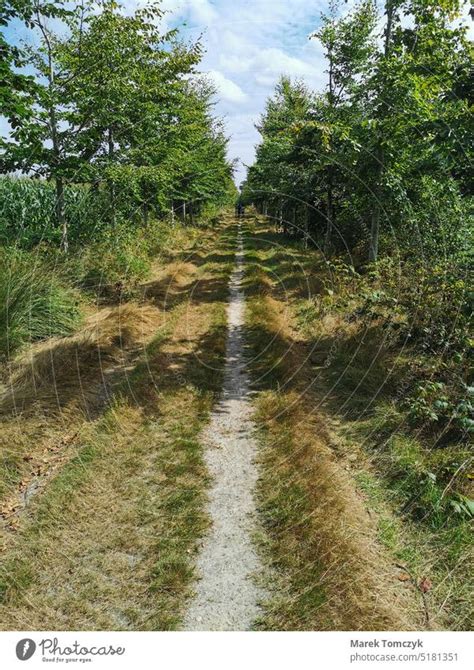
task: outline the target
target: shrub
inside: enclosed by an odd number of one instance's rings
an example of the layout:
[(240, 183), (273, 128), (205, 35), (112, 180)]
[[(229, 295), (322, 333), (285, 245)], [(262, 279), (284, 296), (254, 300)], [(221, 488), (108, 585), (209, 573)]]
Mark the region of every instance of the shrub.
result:
[(474, 409), (472, 402), (474, 387), (461, 384), (456, 385), (453, 379), (449, 387), (445, 382), (427, 380), (416, 385), (414, 394), (407, 398), (405, 403), (409, 412), (409, 418), (417, 424), (421, 421), (437, 423), (443, 426), (449, 425), (462, 433), (474, 433)]
[(127, 226), (122, 225), (105, 231), (99, 240), (85, 247), (68, 261), (73, 276), (80, 286), (95, 294), (110, 297), (127, 297), (131, 295), (138, 284), (148, 276), (151, 267), (149, 243), (145, 231)]

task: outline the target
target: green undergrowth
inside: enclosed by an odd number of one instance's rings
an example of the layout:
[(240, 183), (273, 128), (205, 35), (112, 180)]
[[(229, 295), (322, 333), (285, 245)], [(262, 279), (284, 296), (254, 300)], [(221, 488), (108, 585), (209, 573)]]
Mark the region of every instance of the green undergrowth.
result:
[(65, 279), (64, 275), (53, 273), (51, 267), (36, 256), (13, 249), (0, 249), (0, 357), (4, 359), (10, 357), (21, 347), (30, 343), (57, 335), (67, 335), (74, 331), (81, 321), (80, 296)]
[[(472, 387), (467, 368), (466, 320), (458, 322), (444, 351), (438, 348), (439, 321), (450, 318), (447, 304), (437, 323), (431, 323), (426, 313), (415, 318), (407, 297), (392, 298), (395, 283), (400, 291), (400, 278), (391, 277), (389, 263), (370, 276), (361, 275), (344, 263), (324, 263), (317, 252), (270, 230), (264, 223), (250, 224), (247, 239), (247, 290), (252, 307), (249, 327), (255, 388), (286, 392), (292, 389), (314, 395), (314, 405), (326, 413), (342, 443), (360, 450), (361, 458), (351, 464), (356, 485), (377, 518), (379, 540), (392, 554), (393, 560), (405, 566), (417, 580), (429, 575), (433, 588), (427, 596), (436, 626), (464, 630), (472, 616), (472, 584), (467, 566), (472, 558), (472, 520), (474, 513), (470, 420)], [(284, 302), (282, 317), (292, 326), (294, 337), (274, 335), (272, 340), (259, 324), (265, 324), (265, 296), (273, 296)], [(292, 349), (299, 352), (298, 365), (303, 364), (303, 381), (297, 381), (287, 372)], [(463, 286), (459, 285), (459, 297), (453, 297), (453, 311), (464, 301)]]
[(16, 354), (18, 350), (36, 341), (71, 334), (81, 323), (85, 305), (95, 302), (114, 304), (140, 296), (140, 284), (150, 277), (152, 269), (158, 263), (165, 264), (179, 248), (189, 255), (202, 237), (211, 234), (215, 228), (208, 225), (193, 226), (171, 225), (165, 221), (153, 221), (147, 227), (133, 228), (118, 225), (114, 230), (107, 230), (91, 241), (71, 248), (67, 256), (44, 242), (28, 252), (13, 246), (0, 247), (0, 358), (4, 361)]

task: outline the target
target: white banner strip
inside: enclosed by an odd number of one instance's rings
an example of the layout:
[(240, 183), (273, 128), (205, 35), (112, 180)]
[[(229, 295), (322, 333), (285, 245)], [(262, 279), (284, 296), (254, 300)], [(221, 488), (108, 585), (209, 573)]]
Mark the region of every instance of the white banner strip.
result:
[(473, 634), (449, 632), (412, 633), (382, 632), (307, 632), (282, 633), (264, 632), (236, 633), (174, 632), (0, 632), (0, 669), (5, 670), (24, 668), (53, 667), (46, 664), (76, 667), (146, 669), (200, 670), (255, 669), (287, 670), (291, 668), (318, 669), (373, 668), (382, 669), (425, 668), (459, 670), (474, 668)]

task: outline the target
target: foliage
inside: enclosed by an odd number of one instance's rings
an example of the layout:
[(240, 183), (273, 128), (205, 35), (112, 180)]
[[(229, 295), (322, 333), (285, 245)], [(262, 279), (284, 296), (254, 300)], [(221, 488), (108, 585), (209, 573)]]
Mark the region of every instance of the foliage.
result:
[(472, 403), (473, 388), (460, 383), (459, 387), (449, 388), (444, 382), (427, 380), (418, 384), (412, 396), (406, 400), (406, 405), (409, 411), (409, 417), (417, 423), (424, 421), (455, 427), (462, 433), (474, 433), (474, 407)]
[[(262, 136), (255, 163), (249, 170), (244, 189), (245, 198), (281, 222), (286, 219), (286, 229), (296, 235), (311, 238), (326, 251), (359, 248), (363, 255), (375, 261), (381, 250), (382, 255), (423, 256), (430, 263), (432, 258), (466, 255), (466, 242), (472, 242), (467, 161), (469, 157), (469, 112), (472, 108), (472, 97), (466, 83), (466, 74), (472, 61), (463, 28), (454, 27), (453, 16), (459, 15), (461, 4), (453, 1), (433, 8), (432, 3), (406, 2), (387, 0), (383, 42), (377, 41), (378, 22), (374, 2), (361, 2), (350, 12), (344, 14), (335, 2), (315, 38), (321, 41), (329, 65), (327, 91), (314, 95), (300, 82), (292, 83), (283, 78), (270, 100), (258, 128)], [(304, 96), (305, 104), (293, 105), (297, 92)]]
[(471, 336), (472, 324), (472, 293), (467, 289), (466, 268), (439, 263), (427, 268), (421, 264), (407, 261), (402, 265), (389, 257), (382, 259), (371, 270), (360, 273), (338, 256), (327, 264), (328, 276), (324, 282), (325, 290), (312, 305), (300, 307), (305, 312), (299, 316), (304, 321), (323, 318), (327, 314), (341, 314), (347, 322), (357, 324), (362, 332), (377, 331), (381, 349), (403, 353), (406, 370), (402, 398), (396, 384), (391, 390), (408, 412), (410, 423), (437, 435), (436, 443), (444, 444), (452, 438), (468, 439), (473, 423), (471, 360), (473, 345)]
[[(45, 239), (59, 242), (64, 251), (84, 234), (97, 230), (123, 222), (136, 223), (139, 219), (146, 225), (151, 217), (179, 216), (185, 221), (194, 218), (206, 204), (220, 203), (228, 198), (232, 182), (232, 167), (226, 156), (227, 141), (220, 121), (212, 115), (214, 88), (194, 72), (203, 52), (199, 43), (183, 44), (177, 30), (165, 31), (161, 28), (162, 11), (157, 3), (151, 3), (130, 13), (116, 0), (84, 1), (74, 7), (64, 1), (45, 2), (34, 0), (26, 14), (16, 1), (0, 19), (0, 25), (22, 17), (33, 34), (35, 46), (21, 50), (9, 44), (12, 64), (28, 66), (28, 77), (21, 71), (22, 82), (33, 82), (19, 97), (24, 108), (20, 115), (8, 101), (0, 102), (0, 110), (10, 122), (10, 135), (0, 141), (0, 171), (7, 174), (15, 170), (42, 177), (54, 186), (54, 221), (51, 221), (49, 200), (45, 217), (50, 225)], [(71, 198), (81, 192), (86, 195), (87, 221), (81, 220), (71, 209)], [(55, 15), (60, 27), (56, 34), (47, 19)], [(23, 235), (28, 244), (37, 241), (38, 231), (29, 237), (29, 231)], [(46, 197), (46, 186), (37, 192)]]

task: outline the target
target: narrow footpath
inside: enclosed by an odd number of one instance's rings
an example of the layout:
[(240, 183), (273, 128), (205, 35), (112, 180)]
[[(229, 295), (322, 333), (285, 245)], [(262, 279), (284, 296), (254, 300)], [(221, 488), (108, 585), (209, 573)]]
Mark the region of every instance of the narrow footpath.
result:
[(252, 537), (255, 521), (255, 502), (253, 494), (257, 479), (255, 459), (257, 447), (253, 437), (255, 427), (251, 417), (251, 406), (249, 394), (249, 378), (244, 352), (244, 321), (245, 297), (241, 287), (243, 277), (244, 259), (242, 233), (240, 227), (237, 242), (236, 265), (230, 280), (230, 296), (228, 306), (228, 333), (222, 398), (213, 411), (210, 423), (203, 437), (206, 446), (205, 461), (213, 481), (209, 494), (208, 513), (213, 524), (203, 543), (197, 562), (197, 567), (200, 578), (196, 585), (196, 594), (185, 617), (184, 630), (250, 630), (260, 612), (259, 603), (265, 595), (254, 579), (263, 568), (253, 545)]

